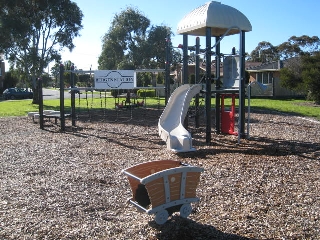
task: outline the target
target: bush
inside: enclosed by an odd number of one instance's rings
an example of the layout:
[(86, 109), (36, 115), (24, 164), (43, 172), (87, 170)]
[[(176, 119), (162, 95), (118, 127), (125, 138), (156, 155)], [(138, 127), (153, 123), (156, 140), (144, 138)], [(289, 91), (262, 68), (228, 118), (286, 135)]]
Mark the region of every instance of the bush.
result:
[(147, 97), (154, 97), (156, 96), (156, 92), (155, 89), (139, 89), (137, 92), (138, 97), (144, 98)]

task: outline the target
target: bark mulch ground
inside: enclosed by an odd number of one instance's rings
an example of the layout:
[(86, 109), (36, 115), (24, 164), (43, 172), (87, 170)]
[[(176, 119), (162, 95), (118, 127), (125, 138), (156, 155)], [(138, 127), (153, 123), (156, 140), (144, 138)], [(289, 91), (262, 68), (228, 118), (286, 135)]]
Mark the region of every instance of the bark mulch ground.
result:
[[(208, 146), (205, 141), (205, 126), (196, 129), (191, 118), (189, 124), (196, 152), (175, 154), (167, 150), (164, 142), (159, 138), (157, 125), (161, 110), (135, 109), (117, 112), (83, 113), (79, 115), (76, 127), (72, 127), (68, 120), (65, 133), (52, 122), (45, 122), (45, 130), (40, 130), (39, 125), (26, 117), (0, 118), (0, 239), (320, 239), (320, 122), (295, 116), (272, 112), (267, 113), (251, 111), (250, 140), (242, 139), (240, 145), (236, 136), (212, 133), (212, 142)], [(175, 212), (164, 225), (157, 225), (154, 220), (154, 216), (138, 212), (136, 208), (126, 202), (132, 195), (126, 176), (122, 174), (121, 170), (143, 162), (167, 159), (179, 160), (185, 163), (204, 168), (197, 191), (200, 202), (193, 204), (193, 211), (187, 219), (183, 219)]]

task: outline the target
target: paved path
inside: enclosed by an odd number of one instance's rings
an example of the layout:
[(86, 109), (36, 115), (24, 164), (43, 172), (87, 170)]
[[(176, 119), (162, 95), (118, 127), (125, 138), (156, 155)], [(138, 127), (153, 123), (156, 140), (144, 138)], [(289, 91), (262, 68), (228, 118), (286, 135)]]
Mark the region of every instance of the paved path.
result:
[[(43, 99), (59, 99), (60, 97), (60, 93), (59, 89), (45, 89), (44, 87), (43, 92)], [(64, 94), (64, 98), (70, 98), (71, 94), (69, 92), (65, 91)]]

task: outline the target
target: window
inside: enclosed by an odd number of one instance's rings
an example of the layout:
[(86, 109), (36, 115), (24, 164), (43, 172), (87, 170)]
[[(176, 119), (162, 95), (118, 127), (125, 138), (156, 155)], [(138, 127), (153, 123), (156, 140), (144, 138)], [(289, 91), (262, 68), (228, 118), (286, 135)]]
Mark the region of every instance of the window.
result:
[(258, 72), (256, 76), (257, 81), (263, 84), (272, 84), (273, 80), (273, 72)]
[(262, 74), (263, 73), (259, 72), (257, 73), (256, 74), (256, 81), (263, 83), (262, 82)]

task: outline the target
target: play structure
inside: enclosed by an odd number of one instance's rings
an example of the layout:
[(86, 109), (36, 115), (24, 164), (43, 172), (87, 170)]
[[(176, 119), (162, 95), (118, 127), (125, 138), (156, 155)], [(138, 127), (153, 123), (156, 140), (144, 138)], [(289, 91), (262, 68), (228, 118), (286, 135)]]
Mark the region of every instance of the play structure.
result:
[[(166, 143), (168, 149), (177, 152), (186, 152), (195, 150), (192, 146), (192, 135), (184, 128), (184, 119), (189, 106), (189, 102), (196, 94), (196, 104), (199, 102), (197, 93), (202, 89), (196, 85), (190, 87), (188, 84), (188, 51), (195, 51), (195, 78), (198, 83), (200, 79), (200, 55), (204, 55), (204, 60), (206, 64), (205, 83), (205, 89), (201, 90), (205, 94), (206, 122), (206, 142), (211, 143), (211, 98), (214, 93), (215, 97), (215, 108), (216, 134), (221, 132), (227, 134), (238, 135), (238, 143), (245, 135), (244, 129), (245, 119), (245, 83), (245, 32), (251, 31), (252, 27), (247, 18), (239, 11), (229, 6), (224, 5), (219, 2), (212, 1), (205, 4), (186, 15), (178, 24), (178, 33), (183, 35), (183, 44), (178, 47), (183, 49), (183, 85), (174, 92), (170, 98), (168, 103), (159, 120), (158, 126), (159, 130), (159, 135)], [(230, 54), (224, 54), (220, 52), (220, 45), (225, 36), (240, 34), (239, 47), (238, 53), (233, 47)], [(188, 46), (188, 35), (206, 36), (206, 49), (200, 49), (200, 38), (197, 36), (195, 46)], [(236, 112), (235, 101), (235, 97), (239, 97), (238, 132), (235, 131), (235, 118)], [(231, 107), (229, 112), (225, 107), (224, 101), (226, 97), (231, 97)], [(211, 76), (212, 63), (211, 56), (215, 56), (215, 74), (213, 79)], [(215, 37), (216, 43), (211, 47), (211, 37)], [(223, 65), (223, 78), (220, 72), (221, 62)], [(214, 89), (212, 89), (212, 78), (214, 81)]]
[[(183, 70), (182, 75), (184, 84), (188, 84), (188, 50), (195, 49), (196, 60), (195, 75), (196, 81), (200, 80), (199, 69), (200, 63), (199, 58), (200, 54), (204, 57), (206, 69), (205, 74), (205, 88), (202, 92), (205, 94), (206, 122), (206, 142), (211, 143), (211, 98), (214, 93), (215, 97), (215, 121), (216, 133), (221, 133), (221, 94), (230, 94), (239, 98), (238, 115), (238, 142), (245, 137), (245, 44), (245, 33), (252, 30), (251, 24), (244, 14), (236, 9), (216, 1), (208, 2), (192, 11), (183, 18), (179, 23), (177, 29), (178, 34), (183, 34)], [(234, 47), (228, 54), (221, 53), (220, 49), (222, 41), (226, 36), (239, 34), (239, 47), (237, 52)], [(196, 46), (188, 47), (188, 35), (196, 36)], [(206, 44), (204, 49), (200, 49), (200, 37), (205, 37)], [(212, 59), (214, 55), (215, 71), (214, 78), (211, 77)], [(223, 65), (223, 76), (221, 75), (220, 68), (221, 62)], [(211, 37), (215, 37), (215, 45), (211, 44)], [(214, 88), (212, 88), (212, 79), (214, 79)]]
[(185, 129), (184, 124), (184, 120), (188, 111), (190, 102), (195, 95), (199, 93), (202, 88), (202, 85), (196, 85), (190, 86), (189, 84), (185, 84), (174, 90), (158, 122), (159, 135), (161, 139), (165, 141), (167, 145), (167, 149), (171, 150), (175, 152), (187, 152), (196, 150), (192, 146), (192, 137), (190, 133)]
[(162, 160), (143, 163), (123, 170), (122, 172), (127, 175), (133, 195), (129, 202), (135, 206), (140, 210), (150, 215), (155, 213), (155, 220), (157, 224), (164, 224), (167, 220), (169, 216), (176, 212), (180, 212), (180, 216), (186, 218), (191, 214), (192, 210), (191, 203), (200, 201), (196, 196), (196, 190), (200, 179), (200, 175), (203, 170), (202, 168), (192, 166), (184, 164), (178, 161), (168, 160)]

